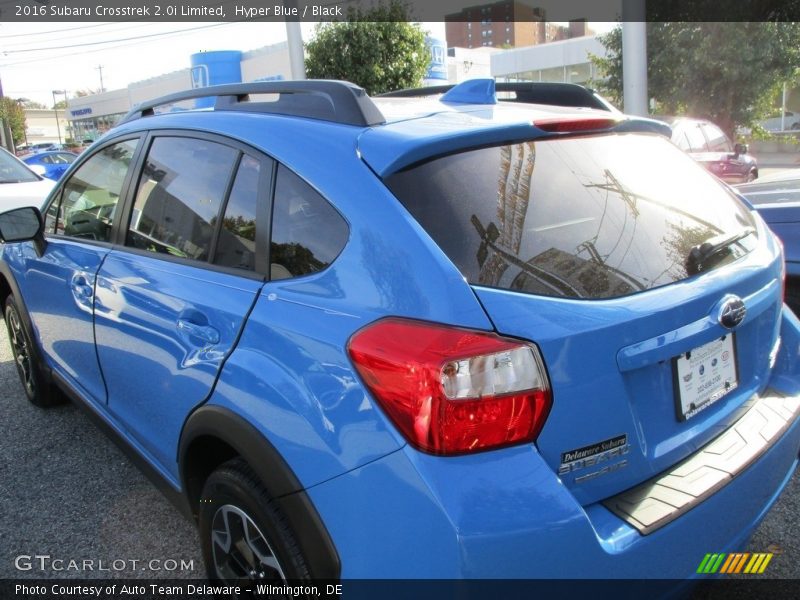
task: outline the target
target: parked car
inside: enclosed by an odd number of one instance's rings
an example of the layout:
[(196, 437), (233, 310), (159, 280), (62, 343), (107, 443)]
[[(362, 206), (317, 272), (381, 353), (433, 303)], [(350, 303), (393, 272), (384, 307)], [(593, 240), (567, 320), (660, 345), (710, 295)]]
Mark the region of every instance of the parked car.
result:
[[(788, 480), (800, 451), (800, 322), (783, 306), (781, 244), (747, 203), (644, 122), (599, 110), (496, 103), (493, 82), (454, 88), (440, 98), (369, 98), (362, 89), (342, 81), (254, 82), (192, 90), (142, 104), (82, 155), (54, 190), (42, 214), (33, 208), (0, 213), (0, 293), (16, 365), (28, 400), (43, 408), (68, 397), (86, 406), (199, 526), (200, 543), (210, 578), (216, 581), (433, 578), (696, 578), (708, 552), (741, 550)], [(170, 111), (166, 106), (209, 96), (213, 109)]]
[(733, 144), (724, 132), (717, 126), (709, 121), (698, 119), (668, 117), (664, 118), (672, 127), (672, 141), (713, 174), (729, 183), (740, 183), (755, 180), (758, 176), (758, 162), (749, 152), (748, 145), (739, 143)]
[(26, 206), (35, 206), (41, 208), (53, 186), (53, 182), (44, 178), (30, 168), (19, 159), (4, 149), (0, 147), (0, 211)]
[(800, 171), (792, 170), (762, 178), (753, 183), (743, 184), (736, 187), (754, 206), (783, 243), (785, 255), (787, 276), (786, 285), (786, 303), (800, 316)]
[(65, 151), (45, 151), (35, 154), (33, 154), (23, 157), (22, 161), (28, 165), (40, 165), (45, 168), (44, 177), (56, 181), (62, 176), (72, 162), (74, 162), (78, 155), (74, 153)]
[(800, 114), (795, 113), (785, 110), (783, 120), (780, 115), (760, 121), (761, 126), (770, 131), (776, 132), (790, 130), (796, 130), (800, 129)]

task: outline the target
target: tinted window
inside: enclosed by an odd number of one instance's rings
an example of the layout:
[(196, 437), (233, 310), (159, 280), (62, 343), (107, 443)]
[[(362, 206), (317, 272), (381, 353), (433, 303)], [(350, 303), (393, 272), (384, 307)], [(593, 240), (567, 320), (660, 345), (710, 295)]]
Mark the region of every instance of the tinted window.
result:
[(219, 216), (221, 206), (239, 151), (214, 142), (199, 139), (160, 137), (155, 139), (149, 151), (139, 183), (126, 243), (137, 248), (184, 258), (207, 260), (214, 231), (214, 225)]
[(270, 270), (272, 279), (279, 279), (313, 273), (324, 269), (335, 259), (346, 243), (349, 231), (345, 221), (326, 200), (296, 175), (284, 167), (279, 165), (277, 176), (273, 211), (272, 234), (270, 250)]
[[(672, 144), (660, 137), (631, 134), (587, 137), (524, 143), (476, 150), (437, 159), (389, 177), (386, 183), (471, 283), (544, 295), (578, 298), (604, 298), (622, 296), (688, 278), (687, 259), (692, 247), (720, 234), (739, 231), (754, 224), (750, 213), (727, 189)], [(742, 255), (754, 244), (753, 235), (732, 248), (728, 261)]]
[(256, 209), (259, 191), (260, 161), (248, 156), (243, 156), (236, 177), (226, 208), (214, 259), (215, 264), (251, 270), (255, 270), (256, 236)]
[(130, 140), (105, 147), (83, 163), (64, 185), (61, 192), (48, 209), (45, 227), (46, 232), (101, 241), (110, 241), (112, 221), (117, 208), (125, 179), (130, 167), (139, 140)]

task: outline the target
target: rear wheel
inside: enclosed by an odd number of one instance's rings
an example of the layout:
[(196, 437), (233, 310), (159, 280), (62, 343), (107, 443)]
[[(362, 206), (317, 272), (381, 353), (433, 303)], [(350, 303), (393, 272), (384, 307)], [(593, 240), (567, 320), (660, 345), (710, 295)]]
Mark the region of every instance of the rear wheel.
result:
[[(259, 583), (281, 585), (290, 580), (310, 580), (310, 574), (295, 537), (284, 515), (245, 461), (238, 457), (224, 464), (210, 475), (204, 487), (200, 502), (199, 521), (202, 550), (209, 579), (222, 584), (254, 588), (253, 584)], [(254, 598), (244, 591), (238, 598)]]
[(5, 304), (4, 315), (13, 357), (18, 373), (26, 395), (29, 401), (37, 407), (48, 407), (63, 403), (64, 397), (48, 380), (37, 355), (30, 335), (21, 316), (14, 295), (8, 295)]
[(747, 175), (745, 181), (746, 182), (751, 182), (757, 179), (757, 173), (755, 170), (751, 170)]

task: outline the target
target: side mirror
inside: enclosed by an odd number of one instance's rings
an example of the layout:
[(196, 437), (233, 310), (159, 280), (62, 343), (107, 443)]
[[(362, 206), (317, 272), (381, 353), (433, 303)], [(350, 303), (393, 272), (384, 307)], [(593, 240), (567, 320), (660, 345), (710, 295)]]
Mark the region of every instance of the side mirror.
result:
[(748, 146), (749, 145), (745, 144), (738, 143), (734, 145), (734, 154), (736, 155), (747, 154), (749, 150)]
[(0, 213), (0, 241), (7, 243), (34, 241), (37, 251), (41, 256), (46, 246), (42, 215), (36, 207), (23, 207), (2, 213)]

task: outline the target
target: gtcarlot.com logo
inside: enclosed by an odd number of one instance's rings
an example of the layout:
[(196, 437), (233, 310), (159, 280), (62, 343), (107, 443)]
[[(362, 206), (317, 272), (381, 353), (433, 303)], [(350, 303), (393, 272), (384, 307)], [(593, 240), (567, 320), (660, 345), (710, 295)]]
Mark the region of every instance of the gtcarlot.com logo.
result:
[(727, 553), (712, 554), (710, 553), (705, 555), (696, 572), (700, 574), (760, 574), (764, 572), (773, 557), (773, 553)]
[(14, 567), (19, 571), (113, 572), (134, 571), (164, 571), (168, 572), (187, 571), (195, 571), (194, 560), (174, 559), (125, 559), (121, 558), (111, 559), (80, 559), (53, 557), (49, 555), (18, 555), (14, 560)]

